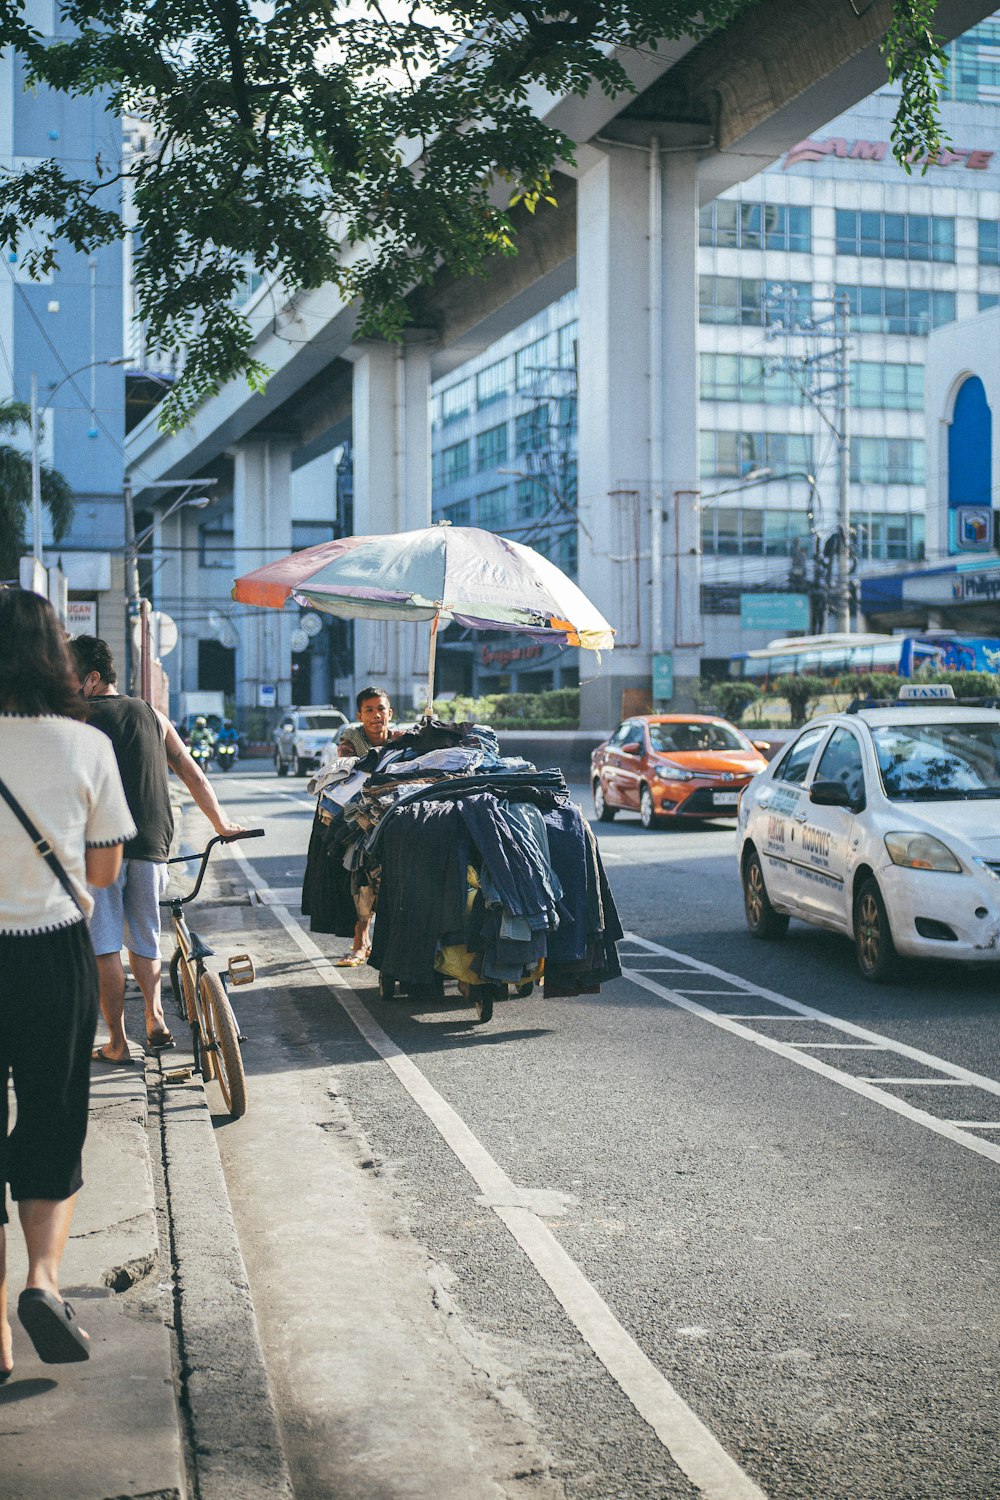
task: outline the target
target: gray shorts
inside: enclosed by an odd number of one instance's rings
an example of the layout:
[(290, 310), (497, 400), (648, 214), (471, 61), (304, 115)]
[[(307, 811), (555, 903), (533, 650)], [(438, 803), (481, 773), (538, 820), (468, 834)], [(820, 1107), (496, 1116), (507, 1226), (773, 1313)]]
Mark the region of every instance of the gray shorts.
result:
[(167, 886), (168, 872), (165, 864), (138, 860), (125, 860), (116, 883), (106, 888), (89, 888), (96, 906), (88, 925), (95, 954), (99, 956), (120, 952), (122, 946), (141, 957), (154, 960), (160, 956), (159, 941), (161, 928), (159, 900)]

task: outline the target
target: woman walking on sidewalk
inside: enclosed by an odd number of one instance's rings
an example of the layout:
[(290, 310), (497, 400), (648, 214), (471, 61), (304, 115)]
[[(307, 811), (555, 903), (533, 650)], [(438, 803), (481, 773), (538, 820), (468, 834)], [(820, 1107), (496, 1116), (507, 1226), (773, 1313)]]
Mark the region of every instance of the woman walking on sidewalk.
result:
[[(98, 1011), (98, 974), (86, 925), (93, 903), (86, 886), (107, 886), (118, 877), (124, 841), (135, 834), (110, 742), (98, 731), (76, 721), (85, 716), (59, 623), (48, 602), (33, 593), (0, 588), (0, 845), (5, 853), (0, 865), (0, 1383), (10, 1376), (13, 1366), (11, 1330), (7, 1314), (6, 1189), (17, 1203), (28, 1254), (28, 1274), (17, 1312), (40, 1358), (49, 1364), (88, 1359), (88, 1337), (59, 1293), (59, 1269), (81, 1180), (81, 1155), (87, 1127), (90, 1063)], [(17, 1106), (16, 1126), (8, 1128), (8, 1078), (12, 1078)]]

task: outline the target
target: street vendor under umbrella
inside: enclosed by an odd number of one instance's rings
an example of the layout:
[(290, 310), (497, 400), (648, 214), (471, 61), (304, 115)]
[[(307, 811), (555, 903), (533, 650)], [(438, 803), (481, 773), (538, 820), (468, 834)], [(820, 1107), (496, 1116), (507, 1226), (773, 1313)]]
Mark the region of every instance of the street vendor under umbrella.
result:
[[(356, 703), (359, 725), (346, 727), (341, 734), (338, 746), (340, 755), (364, 757), (374, 748), (383, 748), (394, 736), (390, 732), (393, 710), (387, 693), (379, 687), (367, 686), (358, 693)], [(374, 917), (377, 889), (366, 877), (364, 884), (352, 882), (352, 892), (357, 918), (351, 952), (336, 963), (341, 967), (359, 967), (366, 963), (371, 949), (371, 925)]]

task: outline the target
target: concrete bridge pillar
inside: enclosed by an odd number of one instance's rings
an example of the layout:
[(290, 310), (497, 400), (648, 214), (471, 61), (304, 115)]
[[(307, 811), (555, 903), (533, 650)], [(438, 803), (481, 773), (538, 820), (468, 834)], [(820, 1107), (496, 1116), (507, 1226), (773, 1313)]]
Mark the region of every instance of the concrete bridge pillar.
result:
[(647, 147), (612, 145), (590, 152), (578, 185), (580, 585), (618, 629), (616, 650), (581, 690), (581, 725), (593, 729), (611, 728), (645, 697), (652, 701), (653, 657), (669, 655), (674, 677), (674, 696), (664, 706), (686, 706), (700, 667), (697, 378), (697, 158), (694, 152), (665, 151), (655, 142)]
[[(238, 572), (242, 574), (291, 552), (291, 465), (293, 442), (278, 437), (247, 438), (236, 447), (234, 461), (234, 541)], [(273, 687), (276, 707), (287, 707), (291, 701), (291, 635), (296, 620), (292, 612), (246, 607), (236, 619), (239, 636), (236, 663), (237, 704), (248, 709), (262, 706), (261, 688)]]
[[(353, 384), (354, 534), (371, 535), (412, 531), (431, 525), (430, 370), (430, 344), (362, 344), (355, 359)], [(387, 688), (400, 718), (412, 708), (416, 686), (427, 677), (429, 625), (359, 620), (355, 623), (355, 691), (370, 683)]]

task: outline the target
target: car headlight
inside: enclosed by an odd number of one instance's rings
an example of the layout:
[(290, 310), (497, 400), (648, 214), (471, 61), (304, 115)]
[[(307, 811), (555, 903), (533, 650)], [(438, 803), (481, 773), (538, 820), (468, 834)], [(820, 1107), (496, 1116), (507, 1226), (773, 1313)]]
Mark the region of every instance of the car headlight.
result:
[(947, 846), (937, 838), (923, 833), (892, 832), (885, 835), (884, 841), (892, 862), (899, 866), (943, 872), (961, 872), (961, 863)]
[(655, 773), (656, 777), (668, 781), (687, 781), (693, 779), (693, 774), (679, 766), (669, 762), (657, 766)]

